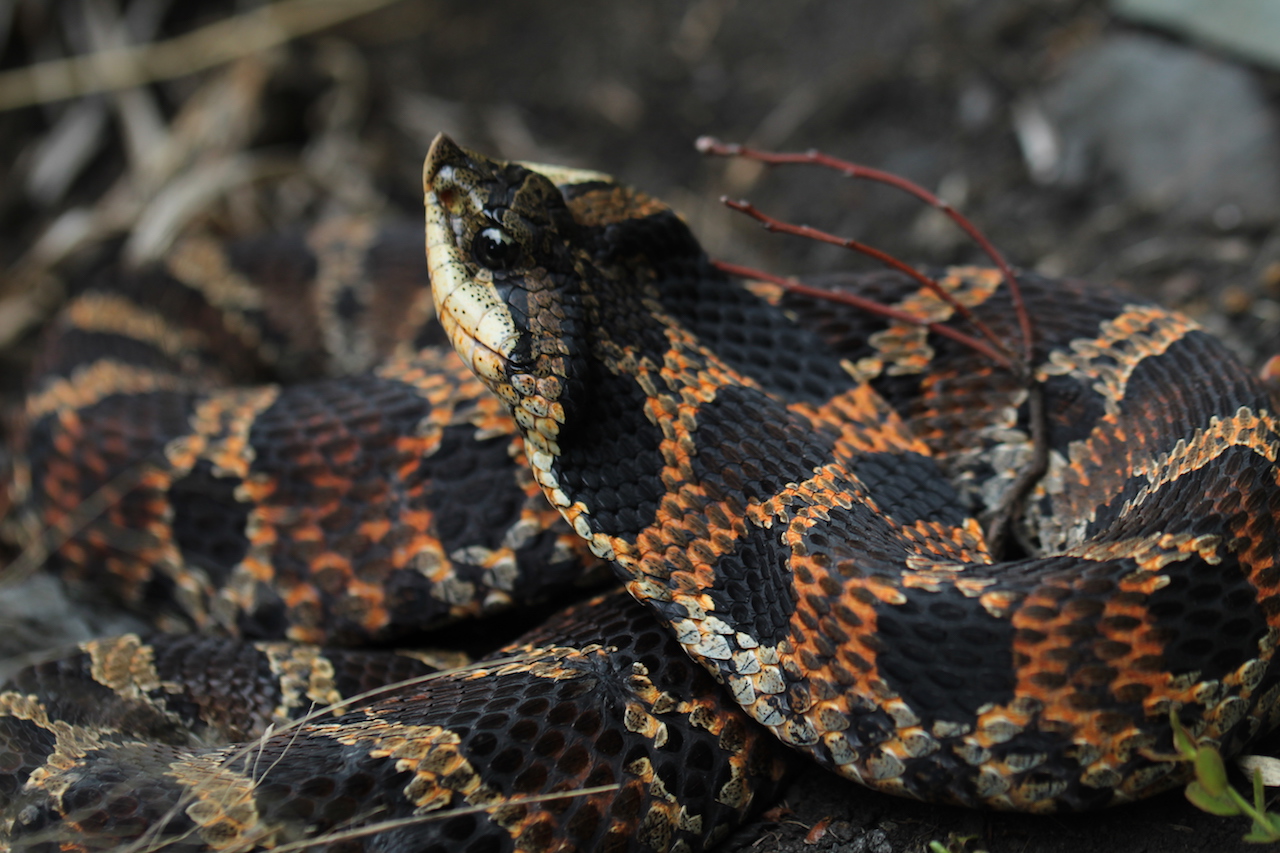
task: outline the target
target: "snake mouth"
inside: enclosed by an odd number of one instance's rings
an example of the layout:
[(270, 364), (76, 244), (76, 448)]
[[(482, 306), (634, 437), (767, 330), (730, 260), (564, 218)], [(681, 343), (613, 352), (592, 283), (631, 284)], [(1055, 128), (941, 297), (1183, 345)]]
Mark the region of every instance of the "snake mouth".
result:
[(433, 142), (426, 158), (423, 172), (427, 263), (438, 318), (452, 345), (466, 365), (512, 406), (519, 400), (509, 376), (513, 368), (517, 370), (527, 333), (519, 327), (506, 300), (499, 295), (491, 271), (475, 263), (466, 245), (493, 224), (485, 209), (488, 196), (484, 185), (495, 178), (485, 160), (470, 154), (441, 133)]

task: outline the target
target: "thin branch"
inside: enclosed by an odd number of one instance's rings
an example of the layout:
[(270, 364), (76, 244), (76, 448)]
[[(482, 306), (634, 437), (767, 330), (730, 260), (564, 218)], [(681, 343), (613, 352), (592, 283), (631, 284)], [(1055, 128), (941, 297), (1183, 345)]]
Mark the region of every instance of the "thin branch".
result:
[(696, 147), (699, 152), (716, 156), (740, 156), (770, 165), (795, 164), (817, 165), (837, 171), (850, 178), (870, 180), (897, 188), (940, 210), (977, 243), (1001, 272), (1009, 288), (1023, 338), (1025, 364), (1032, 364), (1034, 342), (1032, 325), (1015, 275), (1011, 267), (985, 235), (969, 220), (944, 201), (908, 179), (883, 171), (846, 161), (815, 151), (796, 153), (781, 153), (765, 151), (738, 144), (729, 144), (705, 135), (697, 140)]
[(506, 801), (466, 806), (393, 819), (350, 829), (329, 832), (274, 847), (275, 853), (289, 853), (312, 848), (321, 844), (329, 845), (390, 831), (415, 826), (423, 823), (466, 815), (492, 812), (506, 808), (616, 792), (622, 788), (621, 782), (542, 794), (512, 797)]
[[(784, 233), (834, 245), (864, 254), (895, 270), (906, 274), (928, 289), (953, 308), (970, 323), (991, 343), (991, 347), (984, 347), (982, 351), (992, 354), (1000, 364), (1015, 372), (1019, 372), (1018, 366), (998, 336), (983, 322), (936, 281), (889, 254), (853, 239), (840, 237), (806, 225), (794, 225), (765, 214), (748, 202), (721, 198), (722, 203), (755, 219), (768, 231)], [(877, 303), (865, 300), (867, 304), (885, 308)]]

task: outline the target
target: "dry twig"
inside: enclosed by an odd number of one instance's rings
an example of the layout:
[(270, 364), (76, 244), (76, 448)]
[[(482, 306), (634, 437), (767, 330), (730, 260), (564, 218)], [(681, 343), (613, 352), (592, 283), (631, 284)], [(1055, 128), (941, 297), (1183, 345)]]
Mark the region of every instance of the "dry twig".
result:
[(168, 40), (101, 51), (92, 54), (39, 63), (0, 74), (0, 111), (103, 92), (125, 89), (147, 83), (184, 76), (264, 50), (395, 3), (400, 0), (280, 0), (249, 12), (231, 17)]

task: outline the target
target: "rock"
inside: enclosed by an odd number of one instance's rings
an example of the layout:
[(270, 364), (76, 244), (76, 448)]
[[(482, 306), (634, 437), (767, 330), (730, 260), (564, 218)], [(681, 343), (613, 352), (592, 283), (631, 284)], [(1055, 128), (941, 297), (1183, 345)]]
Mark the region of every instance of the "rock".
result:
[(1112, 0), (1111, 7), (1117, 15), (1140, 23), (1167, 28), (1194, 40), (1223, 49), (1246, 59), (1280, 69), (1280, 5), (1273, 0), (1152, 0)]
[(1038, 99), (1045, 115), (1058, 134), (1057, 167), (1050, 176), (1054, 182), (1071, 187), (1094, 179), (1100, 172), (1118, 179), (1131, 202), (1181, 221), (1212, 221), (1223, 227), (1266, 224), (1280, 218), (1280, 131), (1255, 79), (1239, 66), (1144, 35), (1125, 34), (1106, 37), (1071, 57), (1058, 80)]

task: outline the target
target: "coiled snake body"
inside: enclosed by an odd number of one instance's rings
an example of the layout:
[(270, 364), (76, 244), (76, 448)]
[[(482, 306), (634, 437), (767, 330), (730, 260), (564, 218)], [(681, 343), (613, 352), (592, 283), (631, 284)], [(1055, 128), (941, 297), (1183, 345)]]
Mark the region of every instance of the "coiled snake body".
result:
[[(596, 555), (652, 615), (618, 598), (571, 614), (500, 651), (498, 659), (367, 701), (349, 698), (373, 683), (365, 655), (272, 644), (215, 646), (251, 697), (232, 713), (222, 676), (187, 677), (215, 640), (106, 641), (19, 677), (0, 697), (0, 781), (10, 800), (0, 831), (16, 846), (56, 840), (87, 848), (94, 833), (227, 849), (320, 841), (379, 849), (694, 849), (709, 843), (781, 778), (784, 758), (746, 715), (827, 767), (877, 789), (922, 799), (1034, 811), (1104, 807), (1184, 782), (1187, 770), (1171, 761), (1171, 711), (1196, 736), (1233, 752), (1276, 722), (1277, 434), (1270, 396), (1217, 342), (1178, 314), (1072, 283), (1020, 276), (1037, 332), (1032, 368), (1046, 407), (1045, 448), (1032, 442), (1025, 382), (929, 330), (724, 279), (667, 207), (599, 174), (493, 162), (438, 139), (426, 163), (427, 259), (440, 324), (461, 359), (511, 410), (510, 418), (425, 337), (366, 372), (289, 391), (267, 385), (212, 394), (187, 385), (189, 372), (66, 357), (30, 399), (29, 503), (53, 523), (142, 449), (163, 455), (101, 523), (62, 548), (62, 562), (108, 568), (123, 596), (176, 595), (189, 620), (305, 640), (395, 636), (418, 609), (452, 615), (510, 601), (534, 563), (555, 565), (555, 584)], [(1003, 501), (1038, 449), (1050, 459), (1018, 522), (1021, 553), (991, 554), (978, 517)], [(1000, 334), (1015, 334), (1008, 294), (991, 269), (949, 269), (940, 282)], [(952, 307), (900, 275), (872, 275), (831, 282), (936, 322), (953, 323)], [(144, 402), (159, 414), (94, 451), (78, 443), (92, 418), (119, 425)], [(340, 707), (241, 747), (199, 747), (205, 729), (243, 740), (327, 701)], [(248, 326), (245, 294), (207, 276), (202, 298), (241, 310), (233, 339)], [(330, 283), (326, 302), (336, 319), (352, 321), (363, 292)], [(146, 531), (146, 544), (124, 557), (103, 528)], [(72, 677), (97, 685), (99, 720), (75, 701)], [(422, 673), (419, 657), (380, 665), (391, 679)], [(162, 349), (167, 339), (118, 319), (113, 326)], [(422, 313), (412, 288), (389, 317)], [(674, 651), (679, 646), (712, 674), (720, 691)], [(439, 484), (452, 478), (474, 495), (450, 499)], [(489, 507), (486, 529), (464, 520)]]

